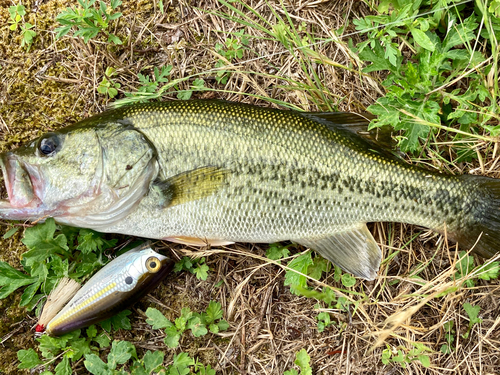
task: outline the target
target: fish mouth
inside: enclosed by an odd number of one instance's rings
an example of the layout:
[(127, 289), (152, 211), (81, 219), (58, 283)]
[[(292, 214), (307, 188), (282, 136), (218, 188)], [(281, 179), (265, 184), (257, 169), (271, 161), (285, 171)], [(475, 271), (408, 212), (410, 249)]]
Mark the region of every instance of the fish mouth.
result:
[(0, 183), (0, 218), (15, 220), (20, 220), (27, 219), (40, 204), (40, 199), (36, 196), (32, 181), (33, 179), (32, 174), (29, 173), (23, 162), (16, 158), (15, 154), (9, 153), (2, 153), (0, 156), (0, 166), (2, 171)]

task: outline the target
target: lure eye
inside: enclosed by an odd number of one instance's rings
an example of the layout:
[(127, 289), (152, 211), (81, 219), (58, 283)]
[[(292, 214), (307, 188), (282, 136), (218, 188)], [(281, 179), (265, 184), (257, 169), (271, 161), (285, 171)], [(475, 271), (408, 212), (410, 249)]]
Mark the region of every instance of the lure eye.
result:
[(156, 257), (149, 257), (146, 261), (146, 267), (150, 273), (154, 273), (158, 272), (161, 268), (161, 264), (160, 260)]
[(58, 149), (60, 144), (59, 138), (55, 134), (51, 134), (44, 137), (46, 138), (41, 139), (38, 145), (38, 150), (41, 156), (50, 156), (54, 154)]

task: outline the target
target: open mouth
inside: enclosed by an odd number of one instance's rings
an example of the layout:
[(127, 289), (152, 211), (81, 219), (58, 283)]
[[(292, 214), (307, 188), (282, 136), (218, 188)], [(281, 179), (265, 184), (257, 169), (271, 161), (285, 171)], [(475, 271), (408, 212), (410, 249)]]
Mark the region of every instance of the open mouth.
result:
[(38, 205), (39, 201), (34, 192), (30, 175), (25, 168), (22, 162), (18, 160), (15, 156), (10, 153), (0, 154), (1, 179), (0, 182), (0, 218), (19, 220), (26, 219)]

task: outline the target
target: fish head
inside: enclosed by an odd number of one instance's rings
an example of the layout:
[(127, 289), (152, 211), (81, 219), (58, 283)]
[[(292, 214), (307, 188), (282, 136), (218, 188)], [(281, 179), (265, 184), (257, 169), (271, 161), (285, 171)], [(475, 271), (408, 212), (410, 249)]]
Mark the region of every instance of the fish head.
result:
[[(57, 132), (48, 133), (26, 145), (12, 151), (1, 154), (0, 159), (8, 200), (0, 201), (0, 218), (19, 220), (38, 220), (48, 216), (59, 218), (58, 222), (82, 226), (86, 224), (73, 222), (85, 217), (108, 212), (114, 209), (116, 215), (123, 217), (128, 209), (135, 204), (139, 197), (146, 193), (151, 178), (157, 173), (155, 150), (140, 132), (119, 123), (110, 122), (96, 126), (77, 126), (69, 127)], [(117, 210), (117, 205), (124, 208)], [(93, 227), (91, 222), (87, 227)]]

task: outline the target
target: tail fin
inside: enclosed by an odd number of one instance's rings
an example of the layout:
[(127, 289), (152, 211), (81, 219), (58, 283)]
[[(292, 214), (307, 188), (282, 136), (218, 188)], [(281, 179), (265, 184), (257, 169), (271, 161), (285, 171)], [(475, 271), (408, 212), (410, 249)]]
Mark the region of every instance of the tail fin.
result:
[(469, 188), (471, 193), (470, 200), (470, 212), (465, 212), (467, 224), (460, 229), (450, 232), (451, 237), (462, 246), (468, 248), (472, 248), (475, 253), (487, 258), (491, 257), (500, 251), (500, 179), (477, 176), (464, 175), (462, 176)]

